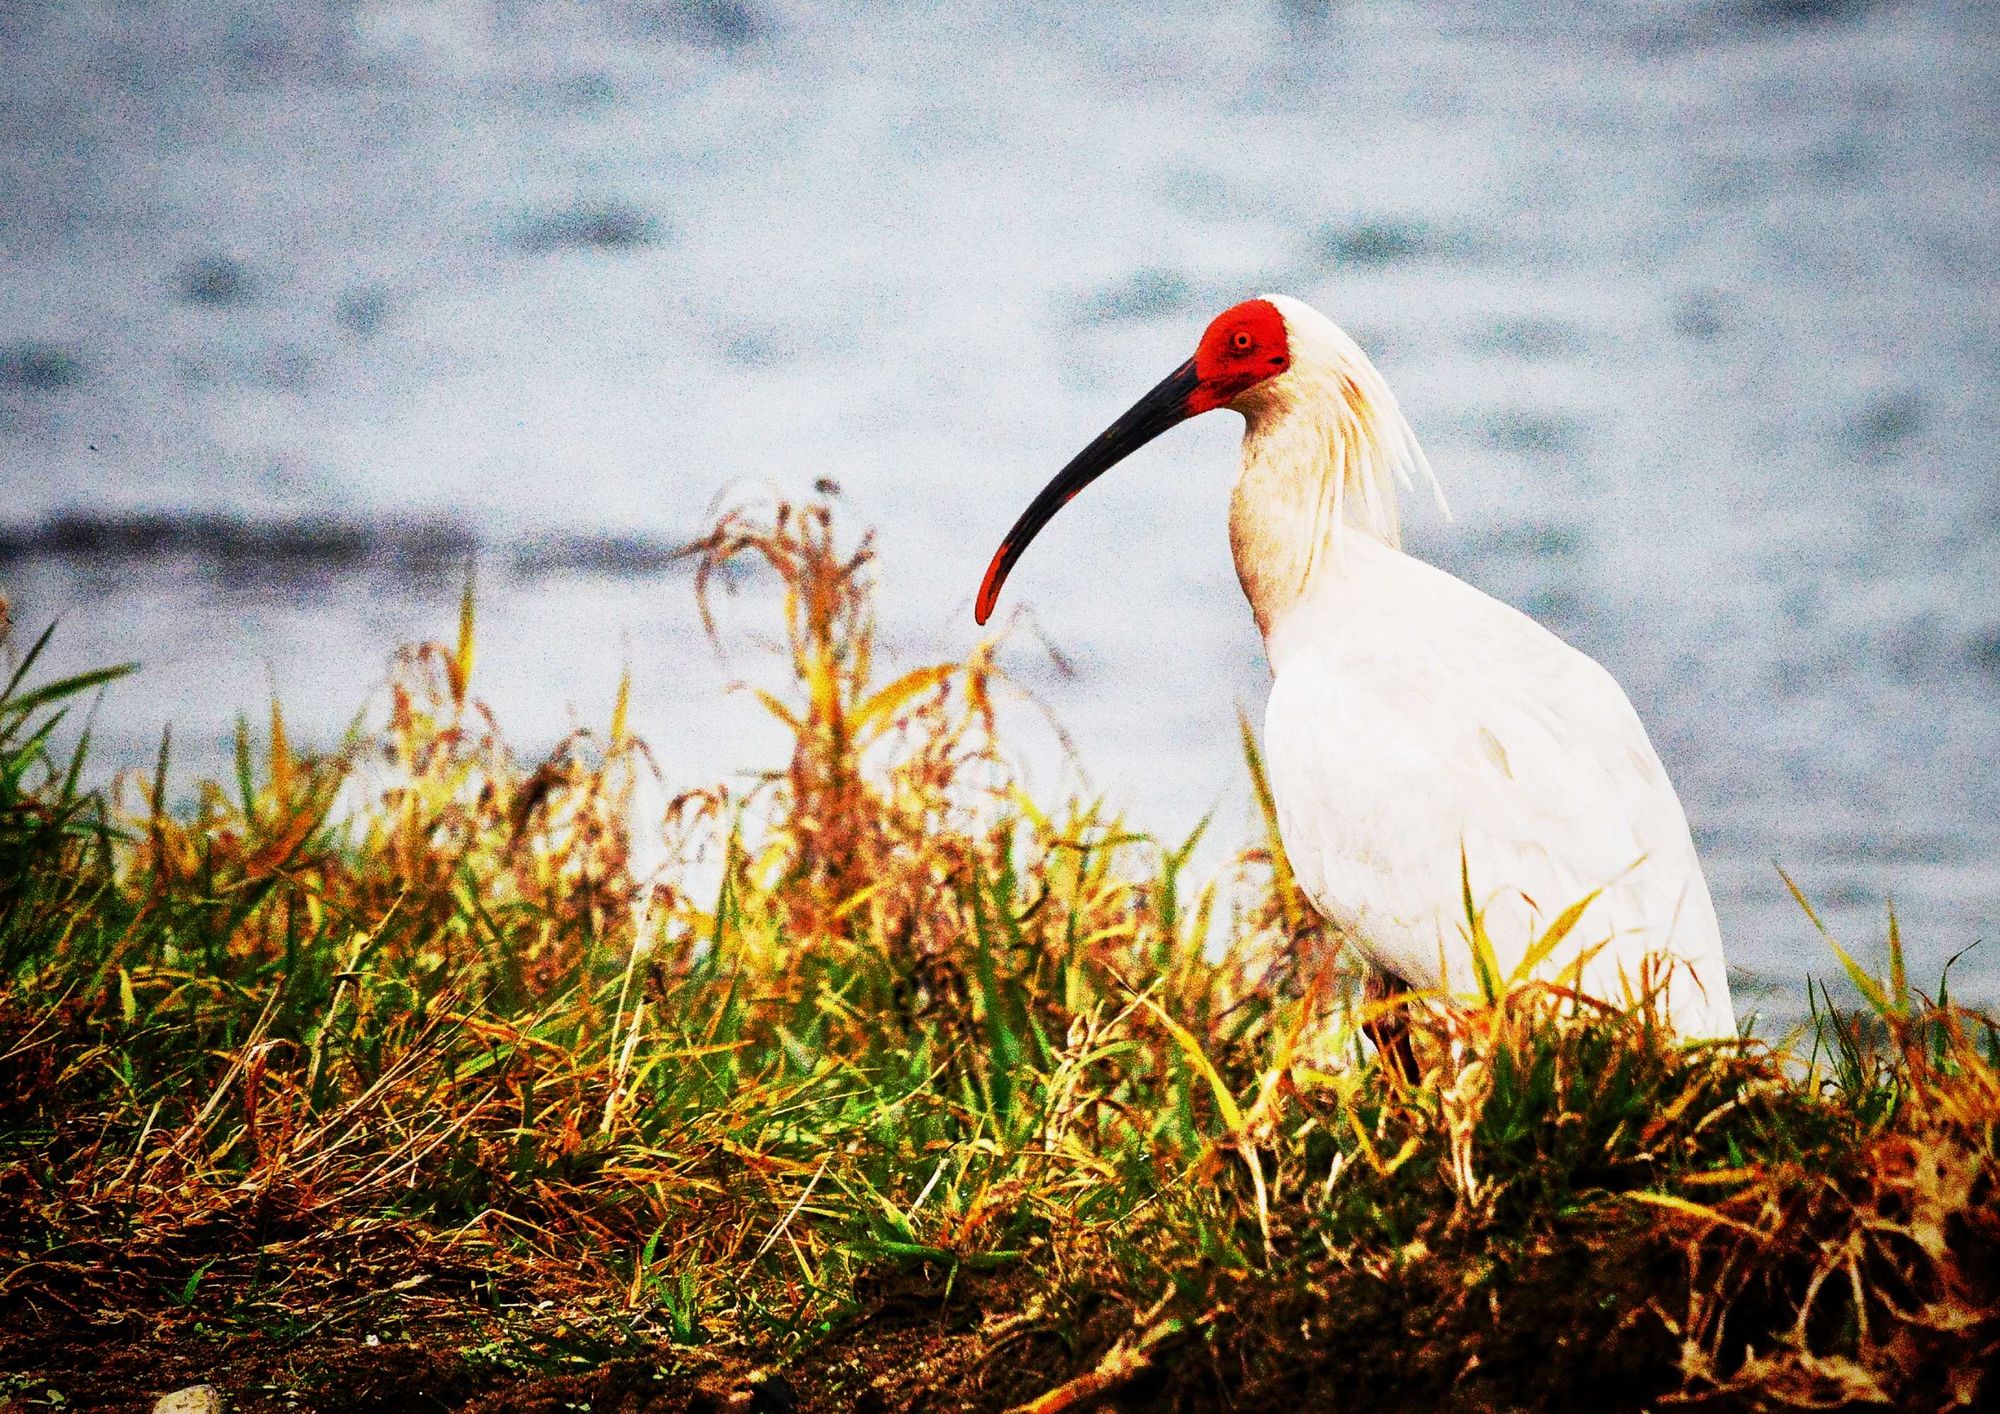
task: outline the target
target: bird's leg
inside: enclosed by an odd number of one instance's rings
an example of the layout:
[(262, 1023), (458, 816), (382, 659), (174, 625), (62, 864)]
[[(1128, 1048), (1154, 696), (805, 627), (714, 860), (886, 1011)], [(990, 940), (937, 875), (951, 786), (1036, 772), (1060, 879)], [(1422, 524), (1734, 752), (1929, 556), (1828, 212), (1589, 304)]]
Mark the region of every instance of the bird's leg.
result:
[[(1420, 1076), (1410, 1037), (1410, 1030), (1406, 1007), (1392, 1007), (1380, 1011), (1364, 1023), (1363, 1029), (1375, 1046), (1380, 1057), (1394, 1066), (1404, 1079), (1414, 1084)], [(1379, 968), (1370, 968), (1363, 995), (1370, 1005), (1387, 1001), (1412, 989), (1402, 978)]]

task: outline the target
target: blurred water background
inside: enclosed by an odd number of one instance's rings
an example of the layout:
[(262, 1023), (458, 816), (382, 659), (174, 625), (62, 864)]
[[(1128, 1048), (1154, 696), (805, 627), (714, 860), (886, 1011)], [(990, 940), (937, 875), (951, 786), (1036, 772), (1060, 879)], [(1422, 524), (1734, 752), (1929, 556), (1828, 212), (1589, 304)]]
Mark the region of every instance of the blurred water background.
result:
[[(143, 660), (98, 716), (100, 763), (148, 762), (167, 722), (189, 769), (220, 764), (236, 715), (281, 694), (295, 733), (331, 745), (400, 640), (448, 635), (466, 558), (479, 561), (482, 689), (524, 748), (606, 717), (622, 666), (635, 674), (635, 718), (676, 785), (771, 761), (776, 739), (701, 636), (670, 550), (717, 497), (837, 481), (848, 523), (880, 527), (887, 642), (907, 660), (969, 647), (971, 593), (998, 535), (1057, 465), (1182, 357), (1213, 311), (1265, 288), (1305, 296), (1352, 329), (1398, 389), (1455, 503), (1455, 523), (1412, 506), (1411, 548), (1531, 612), (1614, 670), (1647, 720), (1693, 818), (1749, 1004), (1794, 1012), (1804, 976), (1833, 970), (1772, 868), (1782, 861), (1852, 943), (1876, 941), (1892, 893), (1923, 979), (2000, 919), (2000, 194), (2000, 21), (1992, 5), (1775, 0), (1608, 4), (1055, 6), (815, 6), (764, 0), (293, 0), (0, 4), (0, 586), (28, 630), (61, 614), (60, 666)], [(1073, 671), (1019, 634), (1012, 663), (1069, 729), (1094, 788), (1170, 838), (1214, 808), (1225, 843), (1249, 826), (1234, 713), (1261, 711), (1265, 665), (1229, 565), (1223, 518), (1239, 423), (1217, 416), (1183, 428), (1098, 485), (1038, 541), (1009, 586)], [(2000, 946), (1988, 945), (1952, 974), (1967, 994), (2000, 997)], [(1043, 788), (1075, 781), (1051, 737), (1020, 737)]]

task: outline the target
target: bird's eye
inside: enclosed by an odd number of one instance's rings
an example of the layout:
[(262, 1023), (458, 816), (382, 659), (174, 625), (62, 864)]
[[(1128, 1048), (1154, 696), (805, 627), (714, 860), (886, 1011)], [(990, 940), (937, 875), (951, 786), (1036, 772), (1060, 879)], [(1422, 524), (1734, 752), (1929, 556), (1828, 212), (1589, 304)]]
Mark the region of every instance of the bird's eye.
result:
[(1239, 330), (1232, 337), (1231, 342), (1234, 349), (1239, 353), (1249, 351), (1253, 345), (1254, 341), (1252, 337), (1247, 331)]

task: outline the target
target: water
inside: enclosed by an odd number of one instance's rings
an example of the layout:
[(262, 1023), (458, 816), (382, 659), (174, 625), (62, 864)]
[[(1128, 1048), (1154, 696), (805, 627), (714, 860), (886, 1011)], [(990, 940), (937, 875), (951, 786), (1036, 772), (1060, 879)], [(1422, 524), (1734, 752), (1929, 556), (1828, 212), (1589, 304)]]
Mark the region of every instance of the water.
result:
[[(1782, 861), (1851, 942), (1875, 940), (1891, 893), (1925, 978), (2000, 917), (2000, 477), (1999, 25), (1990, 6), (1905, 3), (1624, 4), (1547, 19), (1541, 6), (1153, 5), (1138, 19), (1070, 8), (782, 7), (751, 1), (186, 4), (0, 4), (0, 581), (24, 624), (62, 613), (61, 662), (145, 661), (99, 717), (110, 759), (148, 760), (164, 723), (198, 762), (275, 686), (298, 733), (332, 739), (398, 640), (448, 633), (464, 554), (480, 547), (484, 690), (524, 746), (606, 715), (622, 664), (669, 779), (690, 782), (769, 759), (775, 735), (721, 685), (755, 659), (717, 663), (659, 549), (696, 527), (719, 490), (838, 481), (848, 521), (880, 527), (889, 646), (906, 657), (966, 648), (971, 594), (997, 536), (1056, 465), (1182, 357), (1215, 309), (1264, 288), (1305, 296), (1352, 329), (1396, 386), (1455, 502), (1454, 524), (1413, 507), (1412, 548), (1544, 620), (1614, 670), (1647, 720), (1693, 818), (1735, 959), (1784, 1011), (1829, 963), (1772, 869)], [(1094, 787), (1169, 836), (1219, 805), (1224, 835), (1246, 815), (1233, 716), (1261, 707), (1264, 667), (1222, 533), (1235, 420), (1213, 417), (1181, 429), (1096, 487), (1042, 536), (1008, 588), (1075, 667), (1065, 678), (1023, 633), (1011, 661), (1070, 729)], [(1969, 994), (2000, 997), (2000, 952), (1981, 948), (1953, 976)], [(1045, 787), (1073, 779), (1047, 740), (1028, 753)]]

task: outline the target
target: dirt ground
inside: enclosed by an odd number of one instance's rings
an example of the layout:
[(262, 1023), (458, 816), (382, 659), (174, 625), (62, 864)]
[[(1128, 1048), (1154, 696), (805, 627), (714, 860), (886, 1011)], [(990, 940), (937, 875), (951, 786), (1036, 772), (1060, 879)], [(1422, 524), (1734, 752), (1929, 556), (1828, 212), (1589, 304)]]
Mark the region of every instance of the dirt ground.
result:
[(807, 1410), (933, 1411), (937, 1414), (1004, 1408), (1054, 1382), (1044, 1361), (1019, 1362), (1029, 1347), (993, 1343), (987, 1305), (962, 1293), (950, 1298), (916, 1285), (877, 1294), (868, 1311), (779, 1370), (766, 1369), (740, 1351), (584, 1335), (557, 1320), (452, 1310), (402, 1324), (392, 1337), (350, 1330), (291, 1337), (217, 1331), (174, 1311), (100, 1323), (27, 1315), (8, 1321), (0, 1343), (0, 1409), (147, 1411), (162, 1393), (196, 1383), (214, 1384), (233, 1411), (323, 1411), (327, 1414), (390, 1414), (394, 1411), (453, 1411), (457, 1414), (537, 1414), (587, 1410), (610, 1414), (786, 1414)]
[(218, 1387), (234, 1411), (324, 1411), (328, 1414), (452, 1411), (456, 1414), (724, 1414), (998, 1414), (1094, 1370), (1117, 1369), (1095, 1394), (1076, 1387), (1062, 1409), (1120, 1414), (1143, 1410), (1206, 1411), (1646, 1409), (1677, 1384), (1676, 1347), (1663, 1326), (1635, 1312), (1629, 1297), (1661, 1274), (1604, 1264), (1604, 1252), (1550, 1251), (1502, 1285), (1471, 1292), (1464, 1284), (1366, 1276), (1222, 1317), (1208, 1338), (1177, 1332), (1148, 1345), (1143, 1359), (1105, 1364), (1106, 1353), (1135, 1334), (1129, 1303), (1082, 1304), (1059, 1322), (1040, 1318), (1019, 1277), (898, 1269), (869, 1285), (852, 1317), (774, 1368), (742, 1349), (635, 1339), (601, 1323), (591, 1330), (535, 1308), (501, 1314), (443, 1300), (394, 1319), (346, 1318), (341, 1327), (288, 1335), (215, 1329), (178, 1308), (131, 1314), (115, 1323), (46, 1310), (14, 1312), (0, 1337), (0, 1408), (147, 1411), (158, 1394), (202, 1381)]

